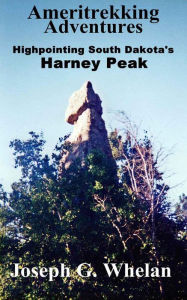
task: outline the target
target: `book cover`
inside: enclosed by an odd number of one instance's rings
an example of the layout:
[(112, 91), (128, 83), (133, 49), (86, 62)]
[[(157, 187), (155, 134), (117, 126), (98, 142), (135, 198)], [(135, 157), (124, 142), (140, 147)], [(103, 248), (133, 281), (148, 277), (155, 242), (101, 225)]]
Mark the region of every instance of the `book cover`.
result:
[(83, 1), (37, 0), (0, 0), (0, 60), (1, 72), (0, 79), (0, 289), (0, 299), (41, 299), (147, 299), (182, 300), (186, 298), (186, 221), (187, 215), (186, 138), (187, 116), (186, 94), (187, 46), (186, 35), (187, 27), (186, 14), (187, 2), (183, 0), (176, 1), (150, 0)]

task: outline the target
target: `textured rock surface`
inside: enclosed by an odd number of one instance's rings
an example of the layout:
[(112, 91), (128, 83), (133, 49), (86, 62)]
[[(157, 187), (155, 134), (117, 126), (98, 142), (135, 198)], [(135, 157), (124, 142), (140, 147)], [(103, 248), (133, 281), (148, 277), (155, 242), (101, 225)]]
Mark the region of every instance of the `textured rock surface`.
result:
[(84, 159), (87, 155), (90, 152), (94, 149), (97, 149), (101, 151), (110, 158), (112, 159), (111, 151), (107, 136), (107, 132), (105, 127), (105, 123), (102, 117), (102, 110), (101, 101), (98, 95), (93, 90), (91, 82), (87, 81), (80, 90), (75, 92), (71, 97), (69, 101), (69, 105), (67, 109), (65, 118), (68, 123), (74, 125), (73, 131), (67, 141), (71, 143), (72, 147), (72, 151), (65, 154), (62, 158), (62, 162), (67, 169), (73, 161), (78, 158), (84, 161)]

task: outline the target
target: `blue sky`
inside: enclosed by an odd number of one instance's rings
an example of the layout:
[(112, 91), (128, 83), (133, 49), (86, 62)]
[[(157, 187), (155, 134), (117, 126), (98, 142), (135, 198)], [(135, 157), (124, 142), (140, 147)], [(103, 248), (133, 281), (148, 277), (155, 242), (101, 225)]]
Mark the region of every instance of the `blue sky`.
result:
[[(47, 141), (46, 152), (51, 152), (59, 137), (72, 130), (71, 126), (65, 123), (64, 115), (68, 100), (73, 91), (78, 90), (86, 80), (90, 80), (103, 102), (104, 118), (108, 127), (117, 125), (111, 111), (124, 110), (131, 119), (138, 123), (142, 122), (142, 128), (147, 129), (154, 138), (155, 147), (162, 145), (166, 152), (173, 152), (163, 167), (167, 174), (173, 174), (167, 180), (170, 185), (180, 184), (170, 191), (170, 199), (175, 201), (182, 192), (187, 192), (187, 176), (186, 172), (187, 162), (187, 93), (186, 89), (187, 81), (187, 43), (186, 39), (187, 25), (186, 16), (187, 0), (147, 0), (107, 1), (101, 0), (89, 1), (31, 0), (1, 0), (0, 6), (0, 96), (0, 181), (8, 190), (10, 185), (19, 175), (19, 171), (15, 170), (12, 152), (9, 148), (9, 142), (15, 138), (27, 138), (27, 133), (32, 130), (38, 132), (43, 131)], [(80, 4), (87, 5), (93, 8), (105, 8), (112, 4), (118, 6), (123, 4), (130, 7), (135, 4), (140, 8), (158, 8), (160, 20), (159, 24), (151, 24), (147, 21), (143, 22), (143, 33), (139, 34), (51, 34), (44, 34), (48, 20), (28, 20), (27, 17), (35, 4), (40, 12), (43, 8), (74, 8)], [(92, 72), (87, 69), (40, 69), (40, 57), (36, 55), (29, 56), (12, 54), (12, 45), (44, 47), (59, 46), (85, 47), (86, 51), (85, 56), (67, 55), (55, 55), (59, 59), (102, 59), (101, 66), (97, 72)], [(175, 48), (174, 54), (156, 54), (142, 55), (143, 59), (148, 59), (149, 69), (120, 69), (116, 68), (106, 69), (105, 65), (106, 55), (87, 54), (87, 48), (91, 45), (98, 47), (106, 47), (117, 45), (123, 49), (125, 45), (151, 47), (157, 46), (162, 47), (167, 46)], [(137, 59), (140, 54), (122, 54), (111, 55), (119, 59)], [(60, 25), (60, 20), (54, 23)]]

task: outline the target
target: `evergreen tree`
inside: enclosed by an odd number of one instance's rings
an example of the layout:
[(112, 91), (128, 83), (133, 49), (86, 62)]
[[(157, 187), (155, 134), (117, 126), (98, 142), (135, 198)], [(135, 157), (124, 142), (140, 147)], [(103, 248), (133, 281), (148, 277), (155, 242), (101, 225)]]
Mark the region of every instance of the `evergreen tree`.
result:
[[(65, 138), (60, 140), (60, 144), (51, 158), (43, 154), (43, 149), (45, 142), (42, 135), (31, 132), (30, 137), (27, 141), (14, 140), (10, 145), (14, 150), (15, 166), (21, 168), (22, 175), (19, 181), (12, 184), (12, 190), (11, 194), (6, 194), (1, 187), (0, 195), (1, 199), (0, 216), (0, 296), (1, 300), (10, 299), (134, 299), (185, 299), (185, 293), (185, 238), (179, 234), (184, 231), (184, 219), (180, 219), (177, 212), (171, 215), (167, 202), (167, 196), (168, 186), (164, 184), (162, 174), (159, 170), (153, 152), (151, 141), (146, 137), (142, 140), (134, 137), (129, 133), (123, 138), (115, 131), (110, 134), (111, 145), (116, 162), (115, 167), (100, 151), (94, 151), (88, 155), (83, 167), (79, 160), (75, 161), (67, 170), (63, 169), (59, 172), (59, 162), (62, 154), (66, 147)], [(103, 264), (109, 262), (128, 262), (129, 266), (139, 267), (149, 262), (151, 266), (171, 266), (172, 278), (161, 279), (157, 278), (125, 278), (123, 273), (118, 278), (113, 274), (109, 278), (104, 270)], [(9, 273), (13, 271), (14, 263), (20, 263), (20, 268), (29, 267), (59, 267), (61, 262), (70, 267), (72, 273), (70, 277), (56, 277), (53, 282), (45, 278), (19, 277), (11, 278)], [(97, 277), (83, 278), (76, 273), (77, 266), (84, 262), (90, 263)], [(150, 189), (149, 179), (153, 181)], [(118, 178), (116, 174), (116, 168), (118, 172)]]

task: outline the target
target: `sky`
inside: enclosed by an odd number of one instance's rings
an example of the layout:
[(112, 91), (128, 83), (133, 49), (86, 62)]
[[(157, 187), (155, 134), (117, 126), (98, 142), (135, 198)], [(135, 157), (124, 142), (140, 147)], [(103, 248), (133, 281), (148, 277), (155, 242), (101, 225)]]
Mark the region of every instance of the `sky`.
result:
[[(72, 0), (68, 1), (54, 0), (1, 0), (0, 5), (0, 110), (0, 181), (9, 192), (11, 183), (18, 179), (20, 175), (19, 170), (15, 169), (12, 151), (9, 147), (10, 141), (16, 138), (27, 139), (29, 131), (43, 132), (46, 140), (46, 152), (51, 153), (59, 138), (72, 131), (72, 126), (65, 123), (64, 116), (69, 98), (73, 92), (81, 87), (85, 81), (90, 80), (96, 92), (100, 95), (104, 112), (103, 117), (106, 122), (107, 128), (118, 126), (114, 112), (120, 110), (125, 111), (128, 116), (153, 136), (155, 149), (162, 146), (166, 154), (171, 153), (162, 167), (165, 174), (165, 179), (172, 188), (169, 194), (170, 199), (174, 204), (181, 193), (187, 193), (187, 93), (187, 42), (186, 38), (187, 26), (186, 12), (187, 6), (187, 0), (129, 0), (125, 1), (119, 0), (114, 1), (106, 0)], [(110, 5), (120, 6), (125, 5), (130, 8), (136, 3), (137, 8), (159, 9), (159, 16), (160, 20), (158, 24), (152, 24), (147, 20), (143, 22), (143, 32), (139, 34), (130, 34), (125, 32), (121, 34), (60, 34), (44, 33), (49, 20), (27, 20), (32, 9), (35, 4), (40, 12), (44, 9), (52, 9), (75, 8), (80, 4), (94, 8), (106, 8)], [(101, 59), (101, 67), (95, 72), (88, 69), (40, 69), (40, 57), (36, 55), (12, 54), (13, 45), (29, 47), (33, 46), (40, 47), (64, 46), (85, 47), (85, 55), (81, 56), (66, 54), (53, 55), (54, 59), (87, 59)], [(96, 54), (89, 54), (87, 50), (90, 45), (103, 48), (117, 45), (122, 49), (121, 54), (108, 54), (119, 60), (136, 59), (140, 56), (148, 61), (149, 69), (120, 69), (116, 67), (110, 69), (106, 68), (106, 55)], [(166, 46), (174, 48), (174, 54), (126, 54), (122, 51), (126, 45), (137, 47), (141, 45), (145, 47), (162, 47)], [(55, 25), (60, 24), (64, 20), (55, 20)]]

